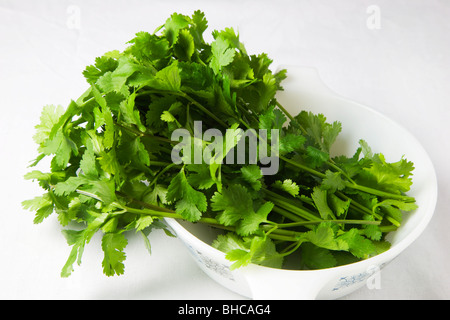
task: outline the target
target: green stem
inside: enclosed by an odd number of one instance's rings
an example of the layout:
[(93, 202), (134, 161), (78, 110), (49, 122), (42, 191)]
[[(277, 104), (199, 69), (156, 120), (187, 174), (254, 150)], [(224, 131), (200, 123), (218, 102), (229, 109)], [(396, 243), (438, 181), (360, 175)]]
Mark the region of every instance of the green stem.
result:
[(415, 202), (415, 201), (414, 197), (407, 196), (403, 195), (394, 194), (375, 189), (372, 188), (346, 182), (345, 185), (349, 188), (365, 192), (371, 194), (386, 198), (394, 199), (403, 201), (408, 202)]
[[(175, 163), (171, 163), (161, 170), (153, 179), (149, 186), (149, 187), (154, 185), (155, 184), (156, 184), (158, 178), (163, 174), (169, 170), (176, 165)], [(153, 162), (149, 163), (152, 164), (152, 163)]]
[(279, 224), (276, 225), (280, 228), (287, 228), (300, 226), (304, 226), (312, 224), (319, 224), (323, 222), (330, 222), (340, 224), (350, 224), (371, 225), (378, 225), (382, 222), (378, 221), (357, 220), (344, 219), (342, 220), (337, 219), (335, 220), (326, 220), (306, 221), (289, 223)]
[(281, 159), (290, 165), (300, 169), (304, 171), (308, 172), (317, 177), (324, 179), (326, 176), (326, 175), (318, 171), (301, 164), (293, 161), (282, 156), (279, 156), (280, 160)]
[(268, 200), (272, 201), (275, 205), (287, 210), (288, 210), (292, 213), (297, 215), (302, 218), (309, 221), (315, 221), (319, 218), (318, 217), (301, 208), (295, 206), (290, 203), (286, 202), (286, 201), (272, 195), (268, 194), (267, 193), (268, 199)]
[(277, 212), (278, 213), (286, 218), (290, 219), (291, 220), (296, 222), (300, 222), (305, 221), (297, 215), (294, 214), (284, 209), (277, 206), (274, 206), (273, 211)]
[(220, 124), (222, 127), (227, 128), (228, 126), (227, 124), (201, 104), (183, 91), (179, 91), (159, 90), (145, 90), (141, 92), (137, 95), (142, 95), (154, 93), (159, 94), (170, 94), (185, 98), (199, 109), (205, 113), (210, 117)]
[(157, 136), (144, 132), (142, 132), (134, 128), (129, 126), (123, 125), (115, 121), (114, 123), (115, 125), (124, 129), (140, 137), (146, 137), (160, 141), (172, 144), (177, 144), (180, 142), (175, 141), (162, 137)]

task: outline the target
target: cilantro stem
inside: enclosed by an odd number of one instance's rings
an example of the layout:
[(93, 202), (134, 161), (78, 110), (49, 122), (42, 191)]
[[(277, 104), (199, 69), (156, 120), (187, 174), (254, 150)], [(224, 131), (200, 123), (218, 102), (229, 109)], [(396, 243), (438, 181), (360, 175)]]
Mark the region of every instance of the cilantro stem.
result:
[(267, 195), (269, 200), (273, 202), (276, 205), (284, 209), (288, 210), (292, 213), (297, 215), (302, 218), (311, 221), (316, 221), (318, 217), (302, 208), (298, 207), (295, 206), (288, 202), (284, 200), (282, 196), (278, 197), (268, 193)]
[[(297, 241), (297, 243), (292, 244), (285, 249), (286, 250), (280, 253), (279, 254), (280, 257), (284, 257), (289, 255), (295, 252), (300, 246), (303, 242), (304, 241)], [(292, 250), (291, 248), (292, 246)]]
[(221, 125), (222, 127), (226, 128), (229, 126), (219, 118), (205, 107), (187, 94), (183, 92), (180, 92), (178, 95), (188, 100), (192, 103), (209, 116)]
[(278, 224), (276, 225), (280, 228), (287, 228), (301, 226), (305, 226), (311, 224), (319, 224), (323, 222), (330, 222), (340, 224), (351, 224), (372, 225), (378, 225), (382, 222), (378, 221), (358, 220), (345, 219), (341, 219), (343, 220), (335, 219), (337, 220), (322, 220), (310, 221), (294, 222), (290, 223)]
[[(166, 167), (161, 170), (153, 179), (149, 186), (149, 187), (155, 184), (156, 184), (158, 178), (164, 173), (172, 168), (173, 167), (177, 165), (174, 163), (169, 164), (167, 167)], [(151, 164), (153, 163), (151, 162), (150, 162)]]
[(345, 182), (345, 186), (349, 188), (361, 191), (386, 198), (389, 198), (403, 201), (408, 202), (415, 202), (415, 201), (414, 197), (407, 196), (403, 195), (395, 194), (390, 193), (375, 189), (368, 187), (362, 186), (357, 184), (353, 184), (348, 182)]
[(291, 220), (297, 222), (301, 222), (306, 221), (304, 220), (298, 216), (284, 209), (277, 206), (274, 206), (273, 211), (274, 211)]
[(115, 121), (114, 124), (115, 125), (124, 129), (140, 137), (144, 137), (144, 136), (157, 140), (168, 143), (173, 144), (177, 144), (178, 142), (162, 137), (156, 136), (145, 132), (141, 132), (141, 131), (126, 125), (120, 124), (120, 123)]
[(290, 165), (300, 169), (304, 171), (308, 172), (322, 179), (326, 177), (326, 175), (318, 171), (303, 165), (299, 163), (293, 161), (282, 156), (279, 156), (280, 160), (281, 159)]
[(276, 104), (282, 111), (291, 121), (295, 121), (299, 126), (299, 127), (303, 134), (307, 135), (307, 132), (293, 116), (277, 101), (276, 100)]
[(141, 92), (137, 95), (142, 95), (154, 93), (159, 94), (170, 94), (184, 98), (190, 102), (203, 112), (213, 119), (223, 127), (227, 129), (228, 125), (213, 113), (201, 104), (186, 93), (182, 91), (157, 90), (146, 90)]

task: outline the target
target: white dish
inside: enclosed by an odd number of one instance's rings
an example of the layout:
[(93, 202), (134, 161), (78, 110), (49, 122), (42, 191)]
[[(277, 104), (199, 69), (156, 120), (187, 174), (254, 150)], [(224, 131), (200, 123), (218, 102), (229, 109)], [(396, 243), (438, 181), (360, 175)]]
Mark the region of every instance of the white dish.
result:
[(297, 114), (301, 109), (324, 114), (329, 122), (340, 121), (343, 129), (332, 150), (335, 155), (343, 154), (351, 156), (357, 148), (359, 139), (366, 140), (374, 152), (382, 152), (388, 161), (398, 161), (403, 155), (415, 165), (412, 190), (407, 194), (415, 197), (419, 208), (405, 215), (402, 226), (396, 231), (387, 235), (392, 245), (389, 250), (372, 258), (348, 265), (322, 270), (285, 270), (253, 265), (231, 271), (229, 267), (232, 263), (225, 258), (225, 254), (209, 245), (215, 239), (216, 231), (204, 226), (184, 223), (171, 219), (166, 219), (167, 223), (178, 237), (188, 248), (201, 269), (213, 279), (229, 289), (246, 297), (257, 299), (335, 299), (348, 294), (365, 285), (369, 278), (393, 259), (418, 238), (428, 224), (433, 215), (437, 199), (437, 179), (432, 162), (419, 142), (406, 130), (396, 123), (376, 111), (338, 95), (325, 86), (314, 69), (287, 65), (288, 77), (282, 84), (285, 90), (277, 94), (277, 99), (290, 113)]

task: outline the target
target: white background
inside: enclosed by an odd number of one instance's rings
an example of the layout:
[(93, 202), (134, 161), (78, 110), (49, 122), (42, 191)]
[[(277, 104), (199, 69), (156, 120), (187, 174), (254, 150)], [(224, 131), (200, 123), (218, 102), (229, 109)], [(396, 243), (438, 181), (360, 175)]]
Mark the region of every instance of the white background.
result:
[[(237, 295), (219, 286), (200, 271), (178, 239), (166, 238), (162, 232), (156, 232), (149, 237), (153, 248), (152, 256), (148, 255), (140, 238), (131, 235), (127, 249), (126, 271), (124, 276), (111, 278), (102, 275), (100, 237), (95, 237), (86, 248), (82, 264), (69, 279), (61, 279), (59, 275), (70, 251), (61, 233), (57, 220), (52, 216), (39, 225), (32, 224), (33, 214), (22, 209), (20, 201), (42, 194), (37, 185), (23, 180), (28, 164), (37, 154), (32, 138), (42, 107), (47, 104), (68, 106), (70, 99), (77, 99), (88, 86), (80, 72), (98, 56), (113, 49), (125, 49), (125, 44), (138, 31), (154, 31), (174, 11), (190, 15), (196, 8), (204, 11), (209, 22), (208, 36), (212, 30), (231, 26), (237, 29), (249, 53), (267, 52), (275, 65), (293, 64), (317, 68), (324, 82), (337, 93), (371, 107), (392, 118), (414, 134), (423, 145), (433, 160), (439, 181), (439, 197), (435, 216), (421, 237), (381, 272), (381, 288), (369, 290), (365, 287), (343, 299), (450, 299), (450, 217), (450, 169), (450, 128), (450, 0), (380, 0), (214, 1), (144, 1), (132, 0), (88, 1), (44, 0), (36, 1), (0, 0), (0, 205), (0, 299), (243, 299)], [(380, 10), (380, 25), (372, 19), (371, 4)]]

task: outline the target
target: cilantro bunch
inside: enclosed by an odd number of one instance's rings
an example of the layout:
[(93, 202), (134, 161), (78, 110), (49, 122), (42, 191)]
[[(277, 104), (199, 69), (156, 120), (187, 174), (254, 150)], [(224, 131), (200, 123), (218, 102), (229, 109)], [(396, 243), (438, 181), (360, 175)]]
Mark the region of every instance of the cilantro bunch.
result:
[[(80, 264), (85, 246), (97, 232), (102, 232), (103, 270), (107, 276), (123, 274), (128, 232), (139, 232), (150, 250), (148, 235), (153, 229), (164, 229), (169, 236), (162, 218), (175, 218), (206, 225), (223, 231), (211, 245), (224, 252), (235, 268), (253, 263), (282, 269), (287, 256), (293, 257), (294, 267), (310, 269), (327, 268), (368, 258), (390, 248), (384, 236), (399, 227), (402, 221), (402, 212), (416, 209), (415, 199), (406, 195), (412, 183), (413, 164), (403, 158), (394, 163), (388, 163), (382, 153), (373, 153), (365, 141), (361, 140), (360, 145), (352, 157), (330, 155), (330, 149), (341, 130), (340, 122), (328, 123), (324, 115), (303, 111), (296, 115), (290, 115), (274, 97), (286, 75), (285, 70), (275, 73), (270, 70), (271, 61), (265, 53), (250, 56), (233, 28), (212, 31), (213, 41), (208, 44), (203, 38), (207, 23), (203, 12), (197, 11), (191, 16), (174, 13), (155, 33), (138, 32), (124, 52), (112, 51), (98, 58), (83, 73), (89, 85), (87, 91), (65, 109), (51, 105), (45, 106), (34, 139), (38, 146), (38, 157), (31, 163), (32, 168), (47, 156), (50, 160), (50, 172), (34, 170), (26, 175), (26, 179), (37, 180), (44, 191), (43, 195), (23, 202), (24, 207), (36, 212), (34, 223), (40, 223), (51, 214), (56, 214), (71, 250), (60, 276), (67, 277), (72, 273), (74, 263)], [(260, 159), (254, 164), (173, 163), (171, 156), (174, 147), (178, 142), (171, 139), (174, 130), (182, 128), (194, 135), (194, 121), (201, 121), (204, 131), (214, 127), (225, 135), (225, 154), (237, 145), (228, 143), (227, 129), (279, 129), (279, 172), (275, 175), (262, 176)], [(198, 141), (203, 148), (211, 141)], [(265, 141), (269, 146), (272, 137), (268, 136)]]

